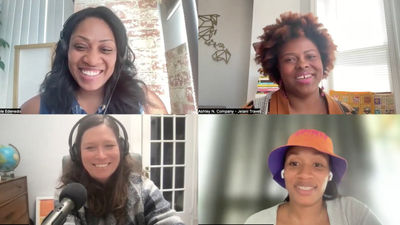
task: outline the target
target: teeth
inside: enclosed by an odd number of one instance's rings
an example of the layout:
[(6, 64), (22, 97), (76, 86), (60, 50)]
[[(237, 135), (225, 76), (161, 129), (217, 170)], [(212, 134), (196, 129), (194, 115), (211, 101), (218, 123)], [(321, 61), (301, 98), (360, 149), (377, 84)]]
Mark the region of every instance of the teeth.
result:
[(83, 73), (86, 75), (90, 76), (94, 76), (98, 75), (101, 71), (102, 70), (82, 70), (82, 74)]
[(300, 186), (296, 186), (301, 190), (305, 190), (306, 191), (311, 190), (314, 188), (312, 187)]
[(108, 164), (108, 163), (104, 164), (94, 164), (95, 167), (98, 167), (103, 168), (109, 165)]
[(311, 74), (307, 74), (305, 75), (301, 75), (295, 78), (299, 80), (300, 79), (305, 79), (310, 78), (313, 76)]

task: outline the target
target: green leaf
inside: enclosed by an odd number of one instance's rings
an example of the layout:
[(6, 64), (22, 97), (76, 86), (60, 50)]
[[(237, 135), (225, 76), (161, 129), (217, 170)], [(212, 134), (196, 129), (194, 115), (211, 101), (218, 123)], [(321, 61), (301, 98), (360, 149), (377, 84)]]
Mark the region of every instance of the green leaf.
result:
[(5, 65), (3, 61), (1, 59), (0, 61), (0, 67), (4, 72)]
[(9, 47), (9, 45), (7, 41), (6, 41), (2, 38), (0, 38), (0, 46), (5, 47), (3, 48)]

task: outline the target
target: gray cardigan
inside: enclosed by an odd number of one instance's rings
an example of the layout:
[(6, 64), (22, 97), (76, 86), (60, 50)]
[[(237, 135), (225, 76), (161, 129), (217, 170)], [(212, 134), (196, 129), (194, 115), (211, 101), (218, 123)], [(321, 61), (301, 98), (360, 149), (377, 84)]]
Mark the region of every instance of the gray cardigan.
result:
[[(171, 209), (169, 202), (164, 199), (161, 192), (150, 179), (141, 176), (137, 174), (131, 174), (130, 178), (130, 184), (128, 190), (127, 213), (128, 219), (126, 224), (133, 225), (183, 225), (181, 218), (177, 216), (175, 211)], [(105, 218), (97, 218), (86, 215), (85, 211), (86, 207), (84, 205), (78, 212), (78, 216), (69, 216), (65, 225), (69, 224), (84, 225), (90, 225), (94, 224), (99, 225), (103, 224), (106, 225), (116, 225), (116, 221), (113, 215), (109, 215)]]

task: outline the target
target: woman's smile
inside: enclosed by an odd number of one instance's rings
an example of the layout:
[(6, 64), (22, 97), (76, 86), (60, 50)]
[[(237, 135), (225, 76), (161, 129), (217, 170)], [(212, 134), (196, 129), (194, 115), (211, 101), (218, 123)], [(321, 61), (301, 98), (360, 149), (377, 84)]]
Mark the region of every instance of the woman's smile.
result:
[(80, 23), (72, 34), (68, 52), (68, 64), (70, 72), (76, 82), (77, 82), (82, 91), (94, 91), (101, 90), (112, 75), (114, 71), (117, 54), (117, 50), (114, 35), (108, 24), (103, 20), (98, 18), (90, 17), (85, 19)]
[(314, 78), (314, 76), (309, 72), (304, 72), (300, 73), (296, 75), (296, 79), (299, 83), (304, 84), (311, 84)]
[(320, 81), (323, 77), (323, 67), (320, 54), (317, 47), (312, 41), (305, 37), (298, 37), (300, 38), (293, 39), (284, 44), (280, 52), (279, 61), (279, 70), (285, 91), (289, 94), (300, 96), (305, 96), (317, 93)]
[(110, 165), (112, 163), (110, 162), (108, 163), (103, 163), (93, 164), (95, 163), (91, 164), (95, 167), (100, 168), (104, 168)]
[(322, 201), (322, 197), (327, 185), (329, 172), (329, 156), (319, 152), (312, 148), (307, 147), (293, 146), (287, 153), (285, 163), (284, 179), (291, 201), (302, 205), (312, 205)]
[(317, 187), (316, 185), (306, 184), (296, 184), (294, 187), (298, 194), (307, 196), (312, 194), (316, 189)]
[(80, 73), (79, 74), (80, 80), (82, 80), (84, 82), (92, 82), (98, 80), (103, 74), (104, 76), (103, 70), (97, 69), (80, 69)]
[(105, 183), (112, 175), (117, 169), (119, 165), (120, 161), (120, 154), (118, 142), (116, 137), (111, 128), (104, 124), (103, 124), (90, 128), (84, 133), (82, 137), (81, 150), (81, 155), (83, 167), (84, 167), (91, 177), (100, 182)]
[(98, 74), (102, 73), (103, 70), (95, 70), (81, 69), (81, 71), (84, 75), (92, 77), (95, 76), (100, 75)]

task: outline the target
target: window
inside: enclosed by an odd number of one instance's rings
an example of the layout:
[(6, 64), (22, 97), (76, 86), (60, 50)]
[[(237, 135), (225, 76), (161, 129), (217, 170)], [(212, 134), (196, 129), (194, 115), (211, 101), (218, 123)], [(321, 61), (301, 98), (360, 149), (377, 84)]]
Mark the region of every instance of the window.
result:
[(387, 36), (383, 0), (316, 0), (316, 13), (321, 23), (327, 28), (335, 43), (338, 47), (338, 51), (336, 55), (336, 61), (334, 69), (328, 78), (328, 89), (339, 91), (360, 91), (387, 92), (391, 91), (390, 80), (390, 72), (388, 54)]
[(150, 175), (150, 178), (162, 192), (165, 199), (169, 201), (172, 207), (185, 222), (185, 224), (196, 224), (197, 212), (196, 191), (197, 179), (196, 165), (197, 159), (196, 146), (194, 141), (195, 137), (195, 116), (169, 116), (144, 116), (144, 127), (143, 162), (144, 166)]
[(184, 176), (185, 162), (184, 160), (185, 150), (184, 146), (185, 142), (185, 117), (152, 117), (151, 120), (150, 163), (150, 179), (154, 181), (157, 186), (162, 190), (164, 196), (171, 204), (172, 208), (179, 212), (183, 212), (183, 202), (185, 189), (184, 188)]

